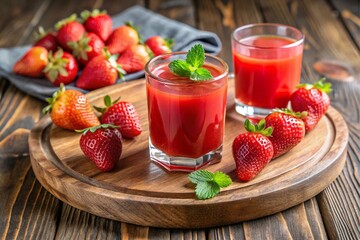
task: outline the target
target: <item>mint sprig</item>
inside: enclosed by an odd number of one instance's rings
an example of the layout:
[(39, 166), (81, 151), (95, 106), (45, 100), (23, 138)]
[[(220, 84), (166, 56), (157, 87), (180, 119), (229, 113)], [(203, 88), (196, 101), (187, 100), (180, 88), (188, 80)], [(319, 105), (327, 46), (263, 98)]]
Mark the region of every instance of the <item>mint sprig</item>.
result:
[(212, 173), (206, 170), (198, 170), (189, 174), (188, 178), (192, 183), (196, 184), (195, 192), (198, 199), (203, 200), (215, 197), (220, 191), (221, 188), (223, 188), (227, 187), (232, 184), (232, 180), (229, 176), (222, 172), (217, 171), (219, 172)]
[(192, 80), (197, 81), (202, 81), (212, 79), (213, 77), (210, 72), (210, 71), (202, 67), (205, 61), (205, 52), (203, 46), (200, 44), (196, 44), (189, 50), (186, 56), (186, 60), (174, 60), (168, 65), (171, 72), (176, 75), (184, 77), (188, 77)]

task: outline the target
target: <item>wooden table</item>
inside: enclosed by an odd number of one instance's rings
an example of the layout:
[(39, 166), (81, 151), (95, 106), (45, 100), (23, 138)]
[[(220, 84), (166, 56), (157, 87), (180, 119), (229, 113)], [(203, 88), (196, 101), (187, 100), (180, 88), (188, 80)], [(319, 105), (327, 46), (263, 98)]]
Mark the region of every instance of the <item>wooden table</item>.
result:
[[(87, 238), (114, 239), (242, 239), (360, 239), (360, 134), (360, 79), (359, 75), (360, 63), (360, 2), (355, 0), (343, 2), (339, 0), (310, 0), (294, 1), (277, 0), (235, 1), (206, 0), (198, 1), (183, 0), (163, 1), (104, 1), (98, 0), (74, 1), (36, 0), (32, 1), (18, 0), (2, 0), (0, 11), (0, 47), (8, 47), (32, 43), (32, 32), (40, 25), (49, 28), (58, 20), (80, 10), (95, 8), (107, 9), (110, 14), (116, 14), (133, 5), (138, 4), (171, 18), (201, 29), (216, 32), (223, 42), (223, 51), (218, 55), (232, 65), (230, 39), (230, 34), (235, 27), (245, 24), (260, 22), (276, 22), (295, 26), (303, 31), (306, 37), (302, 76), (304, 82), (313, 82), (320, 77), (313, 67), (314, 63), (320, 60), (332, 60), (351, 68), (353, 78), (332, 79), (334, 90), (331, 96), (331, 103), (345, 118), (350, 132), (347, 157), (344, 169), (340, 175), (333, 183), (317, 196), (305, 202), (280, 213), (256, 220), (215, 228), (186, 230), (145, 227), (104, 219), (76, 209), (58, 200), (43, 188), (36, 179), (32, 170), (29, 157), (28, 138), (30, 130), (41, 117), (41, 109), (46, 104), (18, 90), (4, 78), (0, 80), (0, 233), (1, 239), (83, 239)], [(330, 66), (329, 70), (337, 69)]]

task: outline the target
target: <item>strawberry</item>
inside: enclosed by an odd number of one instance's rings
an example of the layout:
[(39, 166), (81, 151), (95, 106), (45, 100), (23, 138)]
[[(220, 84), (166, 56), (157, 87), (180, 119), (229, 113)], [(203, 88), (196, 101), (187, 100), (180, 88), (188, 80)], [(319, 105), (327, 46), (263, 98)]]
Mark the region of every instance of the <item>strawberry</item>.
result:
[(87, 33), (83, 35), (83, 36), (79, 41), (75, 42), (69, 42), (68, 44), (72, 51), (73, 56), (77, 59), (80, 64), (84, 66), (93, 58), (99, 55), (101, 55), (105, 44), (104, 43), (96, 34), (92, 33)]
[(120, 158), (122, 151), (122, 137), (120, 132), (115, 126), (108, 124), (104, 124), (82, 130), (83, 132), (80, 138), (80, 147), (84, 154), (93, 161), (98, 169), (105, 172), (112, 170)]
[(117, 62), (122, 68), (126, 73), (131, 73), (143, 70), (146, 64), (150, 59), (151, 58), (151, 54), (147, 47), (144, 45), (139, 45), (141, 44), (137, 45), (134, 45), (127, 48), (121, 55), (118, 59)]
[(123, 52), (127, 48), (140, 42), (141, 38), (138, 32), (135, 28), (131, 23), (126, 23), (126, 25), (121, 26), (115, 29), (109, 37), (106, 42), (106, 45), (111, 54), (119, 54)]
[(45, 48), (49, 51), (56, 51), (58, 46), (55, 32), (45, 32), (45, 30), (41, 27), (39, 27), (38, 32), (36, 35), (37, 39), (33, 46), (41, 46)]
[(13, 67), (13, 73), (21, 75), (31, 77), (41, 77), (44, 75), (43, 72), (48, 62), (48, 52), (44, 47), (38, 46), (34, 46), (29, 49), (24, 55), (21, 59), (16, 62)]
[(76, 14), (72, 14), (71, 16), (56, 23), (55, 27), (58, 32), (57, 33), (57, 40), (60, 45), (64, 48), (64, 50), (70, 51), (71, 50), (68, 45), (68, 42), (74, 42), (79, 41), (85, 32), (85, 28), (84, 27), (81, 23), (77, 21), (77, 16)]
[(105, 42), (109, 37), (112, 32), (112, 20), (110, 16), (105, 12), (107, 11), (100, 11), (96, 9), (91, 12), (87, 10), (81, 12), (81, 16), (84, 21), (84, 26), (87, 32), (91, 32), (96, 34), (97, 35)]
[(74, 81), (77, 75), (78, 71), (78, 65), (74, 57), (70, 54), (66, 52), (65, 52), (61, 49), (60, 49), (52, 55), (51, 51), (48, 55), (48, 63), (45, 69), (44, 70), (45, 75), (48, 80), (56, 86), (59, 86), (61, 83), (66, 84), (70, 83)]
[(325, 79), (324, 77), (314, 84), (301, 84), (297, 87), (298, 89), (291, 95), (290, 99), (292, 110), (297, 112), (301, 112), (306, 111), (307, 115), (303, 120), (305, 124), (305, 129), (306, 133), (312, 130), (317, 124), (320, 120), (322, 116), (326, 113), (330, 105), (330, 99), (327, 93), (332, 91), (331, 87), (331, 83), (324, 83)]
[(305, 135), (305, 127), (304, 122), (300, 119), (306, 115), (306, 113), (294, 112), (288, 109), (278, 109), (270, 114), (265, 118), (266, 123), (266, 127), (272, 127), (273, 129), (272, 135), (268, 137), (271, 142), (273, 146), (274, 152), (273, 159), (287, 152), (301, 142)]
[(59, 90), (53, 94), (53, 98), (47, 98), (46, 101), (50, 104), (43, 109), (43, 114), (50, 113), (50, 116), (54, 124), (60, 127), (71, 130), (84, 129), (90, 127), (99, 125), (100, 123), (91, 106), (84, 94), (76, 90), (66, 90), (62, 83)]
[(165, 39), (160, 36), (152, 36), (145, 41), (145, 45), (147, 45), (151, 50), (155, 56), (161, 55), (162, 54), (169, 53), (172, 51), (171, 48), (173, 44), (173, 39)]
[(120, 78), (123, 78), (123, 74), (125, 73), (121, 68), (116, 62), (117, 55), (112, 55), (105, 49), (103, 54), (96, 57), (90, 60), (83, 70), (81, 74), (76, 83), (76, 86), (83, 89), (91, 90), (114, 84), (120, 74)]
[(131, 103), (123, 101), (117, 102), (120, 100), (118, 99), (112, 102), (110, 96), (106, 95), (104, 98), (105, 108), (93, 107), (98, 111), (102, 113), (101, 119), (101, 123), (112, 124), (118, 126), (121, 133), (124, 138), (133, 138), (141, 133), (142, 129), (140, 123), (140, 119), (134, 107)]
[(248, 181), (252, 179), (259, 174), (272, 158), (274, 153), (274, 150), (271, 142), (267, 136), (270, 136), (272, 132), (272, 128), (265, 128), (265, 121), (263, 118), (257, 125), (253, 125), (247, 118), (244, 125), (247, 132), (240, 134), (234, 139), (232, 147), (233, 159), (234, 157), (236, 168), (236, 172), (237, 176), (240, 181)]

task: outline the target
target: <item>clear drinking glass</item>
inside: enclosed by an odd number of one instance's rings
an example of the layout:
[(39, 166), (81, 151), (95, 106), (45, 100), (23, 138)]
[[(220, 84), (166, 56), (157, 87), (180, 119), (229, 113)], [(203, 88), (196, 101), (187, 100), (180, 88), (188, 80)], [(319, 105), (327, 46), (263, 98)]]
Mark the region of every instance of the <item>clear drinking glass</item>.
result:
[(262, 117), (270, 113), (273, 108), (283, 108), (287, 106), (290, 96), (300, 82), (303, 50), (304, 36), (299, 30), (293, 27), (279, 24), (266, 23), (246, 25), (238, 28), (232, 33), (232, 50), (234, 66), (235, 80), (235, 95), (236, 111), (244, 116), (257, 117)]
[(213, 79), (199, 82), (193, 81), (188, 78), (176, 76), (169, 71), (168, 64), (175, 59), (186, 59), (186, 52), (175, 52), (169, 54), (161, 55), (152, 59), (145, 67), (149, 125), (149, 144), (150, 158), (170, 171), (192, 171), (211, 163), (219, 162), (221, 159), (225, 120), (227, 89), (227, 82), (228, 66), (224, 61), (216, 57), (206, 54), (205, 62), (203, 67), (208, 69), (213, 75)]

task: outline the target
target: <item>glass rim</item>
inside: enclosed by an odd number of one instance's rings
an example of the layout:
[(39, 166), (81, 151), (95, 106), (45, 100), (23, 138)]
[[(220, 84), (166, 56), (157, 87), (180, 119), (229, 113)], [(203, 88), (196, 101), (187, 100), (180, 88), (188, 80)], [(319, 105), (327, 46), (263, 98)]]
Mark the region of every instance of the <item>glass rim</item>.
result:
[(224, 68), (220, 75), (214, 77), (210, 80), (198, 81), (193, 81), (186, 83), (185, 84), (180, 82), (167, 80), (167, 79), (157, 76), (150, 71), (149, 66), (152, 63), (162, 58), (167, 59), (165, 58), (170, 57), (174, 55), (185, 55), (186, 57), (187, 52), (183, 51), (175, 51), (177, 52), (173, 52), (162, 54), (153, 58), (147, 62), (144, 69), (147, 74), (152, 78), (156, 80), (165, 84), (174, 85), (189, 85), (190, 82), (191, 86), (193, 84), (206, 84), (214, 82), (224, 78), (228, 73), (228, 65), (225, 61), (220, 58), (216, 56), (214, 56), (208, 53), (205, 53), (205, 64), (206, 62), (206, 58), (210, 58), (214, 59), (220, 63)]
[[(298, 46), (304, 42), (305, 37), (303, 33), (298, 29), (294, 27), (288, 25), (275, 23), (253, 23), (255, 24), (250, 24), (244, 25), (235, 29), (232, 33), (231, 36), (232, 36), (232, 40), (241, 45), (247, 47), (255, 49), (277, 49), (290, 48)], [(292, 43), (283, 46), (275, 47), (263, 47), (255, 46), (248, 44), (241, 43), (240, 40), (235, 38), (235, 33), (242, 30), (249, 29), (255, 27), (267, 27), (265, 26), (280, 27), (284, 27), (290, 29), (295, 32), (299, 33), (301, 37), (299, 39)]]

